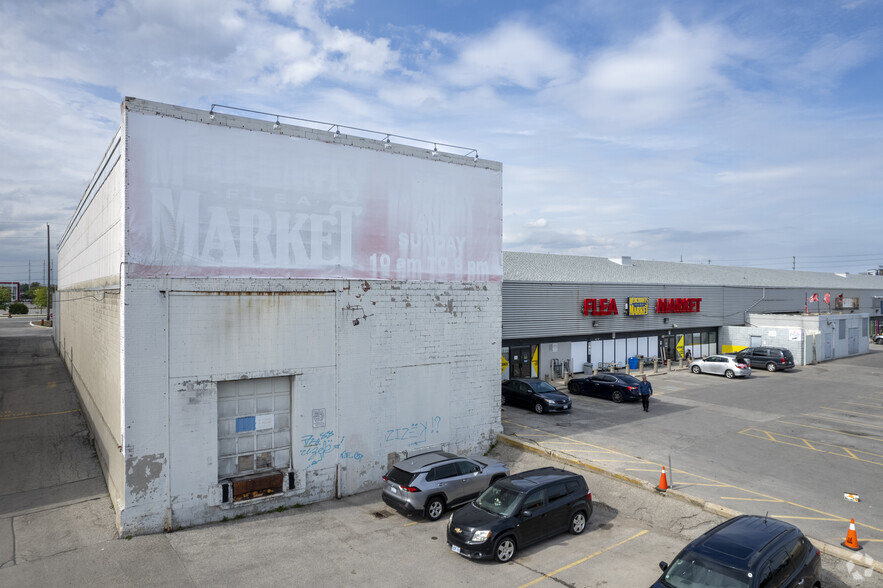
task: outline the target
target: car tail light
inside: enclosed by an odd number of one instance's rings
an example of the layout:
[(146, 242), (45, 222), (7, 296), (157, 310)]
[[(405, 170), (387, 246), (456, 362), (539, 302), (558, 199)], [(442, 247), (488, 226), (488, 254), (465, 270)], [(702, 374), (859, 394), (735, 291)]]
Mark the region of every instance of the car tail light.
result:
[(591, 503), (592, 498), (592, 494), (590, 490), (587, 494), (587, 498)]
[(420, 492), (419, 488), (407, 486), (400, 486), (401, 489), (411, 493)]
[(382, 478), (384, 481), (389, 481), (387, 476), (386, 475), (382, 476)]
[(637, 387), (633, 386), (628, 386), (628, 390), (631, 391), (637, 390)]

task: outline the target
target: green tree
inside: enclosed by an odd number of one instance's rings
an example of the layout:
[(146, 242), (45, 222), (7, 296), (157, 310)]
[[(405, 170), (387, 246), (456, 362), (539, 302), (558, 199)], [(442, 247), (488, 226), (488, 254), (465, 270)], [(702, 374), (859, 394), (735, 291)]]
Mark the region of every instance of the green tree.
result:
[(34, 305), (41, 309), (47, 307), (47, 290), (44, 286), (35, 290), (33, 301)]
[(12, 297), (11, 289), (7, 287), (0, 287), (0, 306), (4, 311), (7, 307), (8, 303), (12, 302), (11, 301)]

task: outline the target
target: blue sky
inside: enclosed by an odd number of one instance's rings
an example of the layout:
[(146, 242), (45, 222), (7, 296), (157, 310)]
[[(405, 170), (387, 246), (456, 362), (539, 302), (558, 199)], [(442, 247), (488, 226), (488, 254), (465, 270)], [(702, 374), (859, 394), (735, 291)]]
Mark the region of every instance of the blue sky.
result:
[(115, 0), (0, 1), (0, 280), (27, 281), (27, 263), (37, 268), (46, 257), (45, 225), (51, 224), (53, 250), (119, 123), (121, 98), (131, 96), (203, 109), (218, 103), (477, 148), (481, 156), (504, 163), (504, 249), (511, 250), (792, 269), (837, 272), (860, 272), (883, 265), (883, 4), (874, 0), (751, 2), (468, 1)]

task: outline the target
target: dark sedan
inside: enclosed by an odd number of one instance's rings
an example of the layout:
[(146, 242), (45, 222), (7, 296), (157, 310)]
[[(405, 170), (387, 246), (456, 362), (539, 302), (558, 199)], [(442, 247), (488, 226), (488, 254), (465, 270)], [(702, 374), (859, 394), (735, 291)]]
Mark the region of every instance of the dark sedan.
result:
[(584, 378), (574, 379), (569, 382), (568, 389), (571, 394), (581, 394), (610, 399), (618, 403), (629, 400), (639, 399), (638, 388), (640, 382), (637, 378), (624, 374), (599, 374)]
[(571, 409), (571, 398), (543, 380), (524, 378), (515, 378), (502, 382), (502, 403), (525, 406), (532, 409), (537, 413), (567, 411)]

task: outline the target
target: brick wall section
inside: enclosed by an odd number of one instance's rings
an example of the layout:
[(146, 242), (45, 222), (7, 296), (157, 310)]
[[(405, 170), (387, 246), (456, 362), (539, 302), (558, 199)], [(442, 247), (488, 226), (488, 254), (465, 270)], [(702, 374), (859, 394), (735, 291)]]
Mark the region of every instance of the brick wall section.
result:
[[(462, 453), (484, 453), (500, 431), (499, 382), (501, 299), (499, 283), (370, 282), (351, 280), (176, 279), (127, 281), (126, 363), (126, 503), (121, 525), (130, 533), (191, 525), (265, 510), (378, 488), (390, 463), (406, 455), (439, 447)], [(222, 506), (217, 463), (217, 381), (276, 376), (292, 377), (292, 461), (296, 487), (282, 495)], [(322, 434), (328, 436), (334, 448), (318, 457), (309, 451), (310, 437)], [(312, 411), (324, 410), (324, 425), (317, 428)]]

